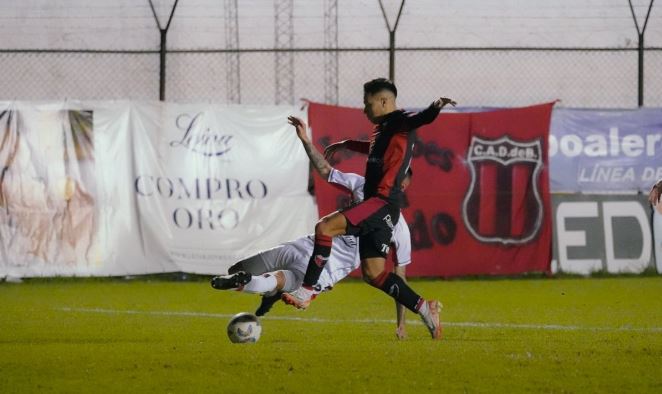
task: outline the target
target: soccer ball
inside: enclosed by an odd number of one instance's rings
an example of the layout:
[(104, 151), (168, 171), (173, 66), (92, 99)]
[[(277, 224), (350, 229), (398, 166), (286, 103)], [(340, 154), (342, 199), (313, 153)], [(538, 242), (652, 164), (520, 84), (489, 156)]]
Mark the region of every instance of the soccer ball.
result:
[(236, 343), (253, 343), (258, 341), (260, 337), (262, 329), (261, 324), (257, 316), (253, 314), (245, 312), (242, 312), (232, 317), (227, 327), (227, 333), (231, 342)]

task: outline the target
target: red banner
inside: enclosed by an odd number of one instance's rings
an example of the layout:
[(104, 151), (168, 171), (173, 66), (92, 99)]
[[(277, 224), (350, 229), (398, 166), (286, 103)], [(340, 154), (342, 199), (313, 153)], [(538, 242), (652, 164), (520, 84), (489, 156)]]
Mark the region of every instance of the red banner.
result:
[[(414, 176), (407, 190), (403, 213), (410, 227), (412, 238), (412, 263), (407, 269), (408, 276), (436, 276), (447, 277), (478, 274), (505, 275), (533, 272), (549, 272), (551, 256), (551, 230), (548, 161), (548, 134), (553, 103), (528, 107), (476, 113), (442, 113), (433, 123), (418, 129), (412, 165)], [(308, 116), (315, 144), (321, 149), (333, 142), (346, 139), (368, 139), (373, 127), (360, 109), (340, 107), (310, 103)], [(345, 205), (350, 199), (315, 175), (315, 187), (320, 216), (325, 215)], [(333, 166), (345, 172), (364, 173), (366, 156), (346, 151), (337, 153), (330, 162)]]

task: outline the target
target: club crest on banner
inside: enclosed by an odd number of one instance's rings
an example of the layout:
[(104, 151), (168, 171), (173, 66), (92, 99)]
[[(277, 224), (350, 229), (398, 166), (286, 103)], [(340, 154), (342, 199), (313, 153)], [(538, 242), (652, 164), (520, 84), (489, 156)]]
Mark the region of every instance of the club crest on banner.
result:
[(532, 240), (538, 233), (542, 225), (544, 209), (539, 187), (541, 171), (543, 167), (542, 143), (539, 139), (527, 141), (516, 141), (507, 136), (496, 139), (490, 139), (473, 136), (467, 156), (467, 162), (471, 175), (470, 183), (462, 205), (462, 216), (465, 225), (474, 238), (484, 243), (523, 244)]

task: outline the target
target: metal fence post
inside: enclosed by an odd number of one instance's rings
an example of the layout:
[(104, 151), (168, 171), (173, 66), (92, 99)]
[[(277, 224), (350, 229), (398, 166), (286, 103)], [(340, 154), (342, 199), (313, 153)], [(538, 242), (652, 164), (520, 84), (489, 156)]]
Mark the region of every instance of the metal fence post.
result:
[(167, 50), (166, 46), (167, 42), (167, 33), (173, 18), (176, 7), (179, 0), (175, 0), (174, 4), (171, 10), (168, 21), (164, 29), (162, 28), (155, 10), (152, 0), (149, 0), (150, 7), (152, 11), (154, 18), (160, 33), (160, 60), (159, 83), (159, 100), (164, 102), (165, 98), (166, 72), (166, 58)]
[(394, 26), (391, 28), (383, 5), (382, 0), (379, 0), (379, 4), (386, 24), (387, 29), (389, 32), (389, 79), (394, 82), (395, 80), (395, 35), (405, 2), (405, 0), (402, 0), (398, 12)]
[(638, 37), (638, 106), (641, 107), (644, 105), (644, 36), (654, 0), (650, 1), (648, 9), (643, 26), (640, 30), (631, 0), (628, 0)]

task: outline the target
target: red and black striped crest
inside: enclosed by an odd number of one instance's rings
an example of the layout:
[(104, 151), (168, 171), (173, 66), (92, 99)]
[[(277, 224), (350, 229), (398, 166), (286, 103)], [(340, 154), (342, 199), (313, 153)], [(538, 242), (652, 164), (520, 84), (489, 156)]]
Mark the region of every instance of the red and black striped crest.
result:
[(539, 189), (540, 176), (543, 165), (542, 145), (539, 139), (521, 142), (513, 140), (506, 136), (493, 140), (473, 136), (471, 142), (467, 158), (471, 174), (471, 181), (463, 203), (463, 219), (466, 227), (477, 240), (487, 243), (522, 244), (529, 242), (537, 235), (541, 227), (543, 216), (543, 204)]

